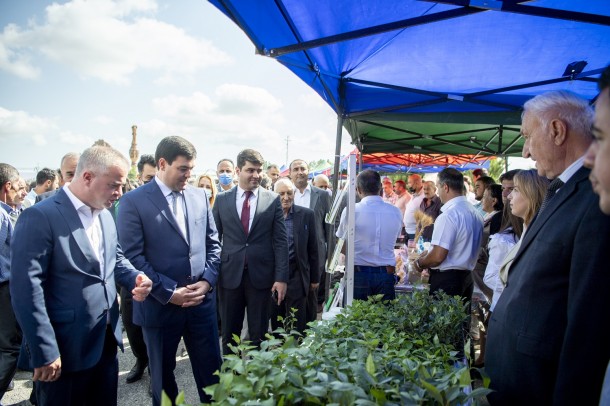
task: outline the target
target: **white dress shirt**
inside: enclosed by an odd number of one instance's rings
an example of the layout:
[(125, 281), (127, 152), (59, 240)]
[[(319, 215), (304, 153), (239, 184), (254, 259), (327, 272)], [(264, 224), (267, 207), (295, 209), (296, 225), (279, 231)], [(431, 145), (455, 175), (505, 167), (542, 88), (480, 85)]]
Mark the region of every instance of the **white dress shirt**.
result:
[(413, 194), (411, 200), (407, 204), (405, 210), (403, 221), (405, 226), (405, 229), (408, 234), (415, 234), (416, 230), (415, 212), (420, 209), (421, 203), (425, 197), (422, 189), (419, 194)]
[[(256, 210), (257, 203), (258, 199), (259, 188), (255, 188), (252, 192), (249, 199), (250, 209), (249, 223), (248, 230), (250, 231)], [(236, 207), (238, 215), (241, 221), (241, 216), (243, 204), (245, 199), (245, 191), (238, 184), (236, 194)]]
[[(174, 195), (172, 190), (168, 187), (155, 175), (155, 180), (161, 191), (167, 200), (170, 211), (174, 215), (180, 229), (184, 237), (188, 238), (186, 222), (186, 213), (184, 196), (182, 192), (176, 195)], [(173, 205), (175, 196), (177, 196), (178, 200), (176, 203), (176, 214), (173, 213)]]
[(304, 189), (302, 193), (300, 192), (298, 188), (295, 187), (294, 192), (295, 192), (294, 197), (294, 204), (301, 207), (310, 208), (311, 198), (311, 186), (308, 184), (306, 188)]
[(478, 253), (482, 238), (483, 226), (482, 218), (478, 215), (473, 207), (464, 196), (459, 196), (451, 199), (442, 206), (440, 215), (435, 221), (431, 244), (448, 250), (447, 258), (438, 266), (440, 271), (453, 269), (470, 270), (474, 269), (478, 257)]
[[(384, 202), (380, 196), (367, 196), (355, 205), (355, 236), (354, 243), (355, 253), (354, 264), (364, 266), (384, 266), (388, 265), (395, 266), (396, 262), (394, 252), (394, 247), (402, 226), (402, 216), (399, 209)], [(336, 237), (345, 238), (347, 231), (347, 211), (343, 210)]]
[(100, 274), (105, 278), (104, 271), (105, 267), (104, 256), (103, 232), (99, 218), (99, 216), (102, 210), (92, 209), (75, 196), (72, 192), (69, 187), (65, 187), (64, 190), (77, 212), (85, 231), (96, 258), (100, 264)]

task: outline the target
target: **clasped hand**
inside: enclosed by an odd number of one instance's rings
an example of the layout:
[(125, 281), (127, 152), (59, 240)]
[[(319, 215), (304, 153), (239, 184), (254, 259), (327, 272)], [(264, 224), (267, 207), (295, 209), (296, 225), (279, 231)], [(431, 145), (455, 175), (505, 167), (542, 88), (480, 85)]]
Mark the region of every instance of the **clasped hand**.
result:
[(170, 303), (183, 307), (187, 307), (199, 305), (204, 300), (205, 296), (210, 289), (210, 284), (206, 281), (200, 281), (193, 284), (182, 287), (175, 289), (174, 293), (170, 299)]
[(150, 292), (152, 288), (152, 282), (146, 275), (142, 274), (138, 274), (136, 278), (135, 287), (132, 291), (133, 299), (134, 300), (139, 302), (144, 301)]

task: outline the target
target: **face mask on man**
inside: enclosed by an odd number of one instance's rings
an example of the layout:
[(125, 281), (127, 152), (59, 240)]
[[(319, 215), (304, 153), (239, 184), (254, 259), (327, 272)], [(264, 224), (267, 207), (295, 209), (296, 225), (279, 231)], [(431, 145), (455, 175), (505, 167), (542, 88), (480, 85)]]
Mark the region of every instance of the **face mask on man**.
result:
[(231, 174), (226, 173), (222, 173), (218, 175), (218, 177), (219, 183), (224, 186), (228, 186), (232, 184), (233, 178)]

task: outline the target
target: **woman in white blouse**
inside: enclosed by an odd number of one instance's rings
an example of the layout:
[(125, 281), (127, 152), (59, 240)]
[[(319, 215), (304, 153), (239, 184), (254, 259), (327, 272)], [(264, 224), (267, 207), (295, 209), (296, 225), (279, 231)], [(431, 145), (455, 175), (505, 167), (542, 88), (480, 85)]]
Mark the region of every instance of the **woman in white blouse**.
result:
[[(514, 178), (514, 188), (508, 197), (510, 209), (509, 215), (500, 232), (493, 236), (489, 244), (489, 262), (485, 272), (484, 283), (494, 291), (490, 310), (493, 310), (506, 284), (509, 268), (519, 248), (523, 236), (528, 226), (534, 218), (542, 203), (549, 183), (548, 179), (538, 175), (535, 169), (519, 171)], [(519, 223), (517, 218), (522, 221), (522, 227)]]

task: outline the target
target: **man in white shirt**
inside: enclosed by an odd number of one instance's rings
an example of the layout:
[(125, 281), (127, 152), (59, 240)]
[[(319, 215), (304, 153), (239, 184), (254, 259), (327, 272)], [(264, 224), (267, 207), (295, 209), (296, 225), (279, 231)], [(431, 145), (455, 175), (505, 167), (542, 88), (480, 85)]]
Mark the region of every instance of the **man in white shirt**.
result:
[(416, 227), (415, 212), (420, 209), (420, 205), (424, 198), (423, 187), (421, 176), (417, 174), (411, 174), (408, 179), (408, 189), (411, 194), (411, 200), (407, 203), (403, 219), (405, 229), (408, 239), (413, 239), (416, 232)]
[(438, 174), (438, 193), (443, 204), (440, 216), (436, 219), (431, 243), (432, 247), (431, 251), (427, 253), (414, 262), (415, 267), (420, 270), (430, 268), (430, 294), (441, 290), (450, 295), (458, 295), (469, 301), (472, 294), (473, 284), (471, 272), (475, 265), (482, 236), (483, 226), (482, 220), (463, 195), (463, 175), (454, 168), (446, 168)]
[[(381, 188), (381, 177), (376, 171), (366, 170), (360, 173), (357, 178), (357, 192), (362, 199), (355, 207), (355, 230), (354, 247), (355, 251), (354, 264), (354, 299), (366, 300), (369, 295), (384, 294), (383, 300), (390, 300), (395, 298), (394, 286), (395, 282), (395, 265), (394, 246), (402, 226), (402, 217), (400, 211), (395, 207), (385, 203), (380, 196)], [(341, 220), (336, 235), (341, 238), (345, 238), (347, 231), (347, 217), (345, 209), (341, 216)]]
[(48, 168), (43, 168), (37, 173), (36, 180), (36, 186), (30, 190), (30, 191), (26, 196), (23, 202), (25, 208), (32, 206), (36, 201), (37, 196), (47, 192), (52, 191), (58, 188), (58, 176), (56, 171)]
[(407, 191), (406, 185), (403, 180), (399, 180), (394, 183), (394, 191), (398, 196), (396, 201), (394, 205), (401, 211), (401, 215), (403, 218), (405, 212), (407, 203), (411, 200), (411, 195)]
[(326, 293), (326, 278), (325, 265), (327, 257), (328, 235), (328, 225), (325, 221), (326, 214), (329, 212), (332, 204), (330, 195), (324, 190), (308, 184), (308, 165), (303, 159), (295, 159), (290, 164), (290, 177), (295, 186), (294, 203), (295, 205), (308, 208), (314, 211), (317, 238), (318, 238), (318, 268), (320, 286), (311, 288), (307, 297), (307, 322), (316, 320), (318, 311), (323, 305)]

